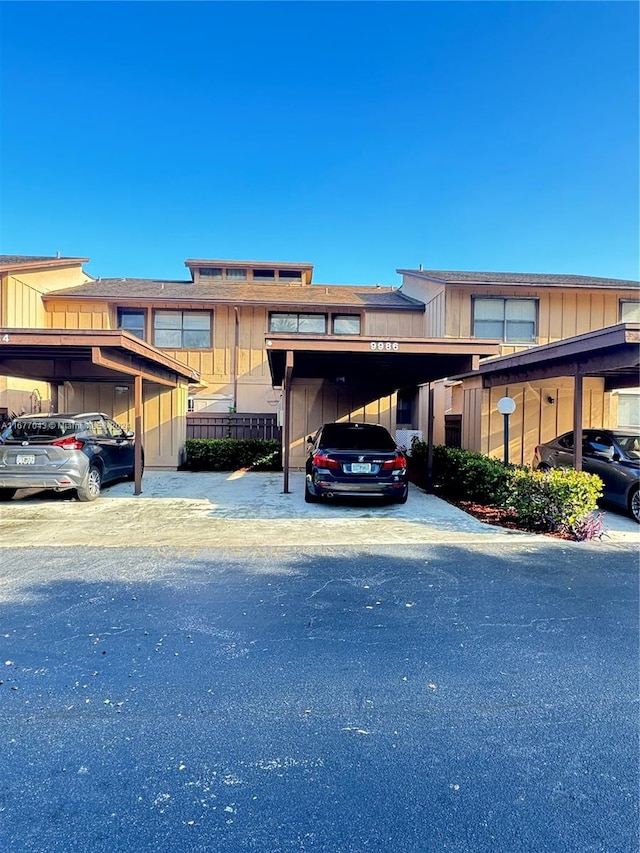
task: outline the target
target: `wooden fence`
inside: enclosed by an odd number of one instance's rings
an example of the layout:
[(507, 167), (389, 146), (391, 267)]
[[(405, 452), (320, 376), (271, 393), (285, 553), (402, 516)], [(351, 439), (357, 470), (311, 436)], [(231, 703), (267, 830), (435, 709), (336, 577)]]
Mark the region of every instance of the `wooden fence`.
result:
[(223, 413), (187, 413), (187, 438), (275, 439), (281, 440), (281, 430), (277, 423), (277, 415), (273, 413), (242, 414), (236, 413), (231, 414)]
[(462, 415), (445, 415), (445, 445), (453, 447), (461, 447), (462, 431)]

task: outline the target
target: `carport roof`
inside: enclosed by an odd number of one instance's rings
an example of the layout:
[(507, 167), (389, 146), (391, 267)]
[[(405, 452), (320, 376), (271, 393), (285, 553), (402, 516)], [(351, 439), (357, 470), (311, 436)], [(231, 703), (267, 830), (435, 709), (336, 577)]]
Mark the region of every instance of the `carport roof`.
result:
[(429, 338), (378, 338), (358, 336), (347, 336), (329, 340), (324, 336), (272, 334), (264, 339), (274, 386), (282, 386), (287, 368), (287, 351), (293, 354), (292, 379), (323, 379), (346, 384), (375, 385), (381, 396), (401, 388), (423, 384), (466, 370), (472, 370), (479, 362), (479, 358), (499, 353), (499, 342), (473, 339)]
[(138, 374), (148, 381), (174, 386), (180, 381), (198, 382), (199, 375), (195, 370), (158, 350), (131, 334), (118, 330), (80, 330), (0, 329), (0, 374), (59, 383), (66, 381), (103, 381), (126, 380)]
[(463, 379), (473, 376), (481, 376), (484, 387), (492, 387), (556, 377), (578, 375), (604, 377), (606, 391), (620, 388), (640, 386), (640, 323), (622, 323), (563, 340), (530, 348), (521, 352), (489, 360), (479, 366), (478, 372), (466, 373), (450, 378)]

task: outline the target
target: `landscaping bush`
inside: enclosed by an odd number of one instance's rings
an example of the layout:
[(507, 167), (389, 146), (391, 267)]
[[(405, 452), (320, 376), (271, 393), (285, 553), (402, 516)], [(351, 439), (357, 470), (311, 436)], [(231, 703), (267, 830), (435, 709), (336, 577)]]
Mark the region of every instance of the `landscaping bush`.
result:
[[(465, 500), (486, 505), (492, 504), (499, 505), (507, 494), (509, 472), (499, 460), (478, 453), (436, 444), (433, 449), (433, 487), (441, 496), (453, 501)], [(418, 478), (426, 471), (427, 459), (427, 443), (417, 440), (412, 445), (410, 465)]]
[(515, 512), (521, 524), (534, 530), (568, 533), (578, 539), (592, 538), (602, 534), (601, 523), (592, 514), (597, 507), (597, 501), (602, 495), (602, 481), (595, 475), (566, 468), (555, 468), (548, 471), (511, 470), (508, 494), (505, 504)]
[[(598, 499), (602, 496), (602, 481), (595, 475), (564, 468), (541, 472), (517, 466), (505, 467), (501, 461), (478, 453), (436, 444), (433, 449), (433, 486), (435, 491), (447, 500), (495, 507), (512, 511), (519, 526), (535, 531), (567, 534), (579, 541), (603, 536), (602, 514), (595, 513)], [(427, 465), (427, 443), (416, 439), (411, 447), (410, 468), (413, 480), (423, 484)]]
[(185, 444), (186, 462), (183, 467), (195, 471), (232, 471), (241, 468), (251, 468), (255, 470), (281, 470), (281, 446), (279, 441), (272, 439), (187, 439)]

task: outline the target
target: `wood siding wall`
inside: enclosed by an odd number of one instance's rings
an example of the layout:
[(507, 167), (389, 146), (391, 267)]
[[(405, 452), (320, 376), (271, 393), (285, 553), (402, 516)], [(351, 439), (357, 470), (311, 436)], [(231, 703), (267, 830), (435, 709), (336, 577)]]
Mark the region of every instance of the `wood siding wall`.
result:
[[(476, 450), (503, 459), (504, 418), (497, 410), (497, 402), (501, 397), (510, 396), (516, 401), (516, 409), (509, 419), (509, 459), (516, 464), (531, 465), (535, 446), (573, 428), (573, 380), (569, 378), (561, 378), (542, 382), (521, 384), (485, 389), (480, 388), (480, 380), (470, 380), (464, 385), (462, 446), (470, 450)], [(611, 426), (609, 400), (611, 394), (605, 393), (602, 379), (590, 377), (584, 379), (583, 423), (585, 427), (606, 427)]]
[[(183, 385), (173, 389), (151, 383), (143, 382), (143, 442), (146, 468), (175, 468), (180, 464), (186, 435), (187, 386)], [(134, 429), (135, 421), (132, 379), (127, 387), (120, 383), (64, 383), (60, 390), (59, 406), (62, 411), (102, 411), (112, 416), (121, 426)], [(128, 391), (124, 393), (115, 389), (128, 387)]]
[[(164, 352), (199, 372), (205, 385), (200, 392), (205, 398), (218, 394), (233, 395), (234, 373), (237, 373), (238, 395), (237, 407), (256, 411), (267, 405), (267, 399), (273, 395), (271, 377), (264, 343), (268, 328), (269, 308), (262, 306), (243, 306), (238, 309), (239, 325), (238, 334), (237, 366), (234, 370), (236, 329), (235, 324), (235, 312), (232, 306), (208, 306), (204, 303), (179, 305), (168, 303), (155, 303), (153, 308), (172, 310), (186, 309), (211, 310), (213, 319), (212, 328), (212, 347), (207, 349), (165, 349)], [(85, 303), (62, 299), (48, 302), (46, 326), (52, 328), (91, 329), (117, 329), (117, 307), (106, 302)], [(408, 312), (372, 312), (364, 317), (363, 333), (371, 336), (390, 337), (418, 336), (422, 334), (423, 314)], [(153, 344), (152, 312), (149, 308), (147, 319), (147, 340)]]
[(306, 438), (317, 431), (322, 424), (335, 421), (355, 421), (381, 424), (395, 435), (396, 403), (396, 394), (378, 399), (374, 390), (365, 388), (354, 389), (321, 380), (294, 380), (291, 397), (292, 417), (291, 468), (304, 468), (307, 450)]
[(420, 337), (424, 335), (424, 315), (420, 312), (400, 312), (373, 312), (366, 314), (362, 332), (369, 337)]
[[(536, 343), (540, 345), (574, 336), (619, 323), (620, 301), (638, 299), (637, 292), (627, 291), (573, 290), (497, 287), (485, 288), (451, 287), (447, 289), (446, 322), (446, 335), (450, 337), (473, 337), (472, 308), (473, 297), (501, 296), (507, 298), (533, 298), (538, 300), (538, 337)], [(502, 349), (503, 355), (526, 348), (527, 344), (505, 344)]]

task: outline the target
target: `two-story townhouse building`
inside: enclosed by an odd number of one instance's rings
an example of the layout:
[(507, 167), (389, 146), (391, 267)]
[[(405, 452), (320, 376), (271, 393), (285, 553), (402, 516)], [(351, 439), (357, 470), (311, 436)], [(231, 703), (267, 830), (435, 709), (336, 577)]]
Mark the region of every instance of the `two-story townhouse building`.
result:
[[(394, 432), (397, 424), (397, 390), (408, 385), (413, 387), (456, 370), (471, 369), (481, 356), (498, 352), (496, 344), (461, 339), (446, 342), (423, 336), (424, 304), (393, 287), (314, 284), (312, 264), (209, 259), (185, 261), (191, 276), (186, 280), (99, 279), (43, 297), (49, 328), (122, 329), (194, 369), (200, 380), (190, 386), (189, 403), (193, 411), (256, 413), (283, 409), (287, 453), (294, 468), (304, 463), (306, 436), (325, 421), (346, 418), (380, 422)], [(83, 409), (90, 406), (91, 389), (84, 388)]]
[[(424, 334), (466, 338), (500, 340), (500, 356), (580, 336), (621, 323), (640, 323), (639, 282), (586, 276), (429, 270), (398, 269), (403, 278), (401, 291), (424, 302)], [(514, 382), (484, 388), (479, 376), (438, 383), (436, 389), (435, 441), (444, 443), (446, 422), (460, 423), (460, 443), (464, 447), (499, 456), (503, 453), (503, 418), (497, 410), (497, 400), (508, 395), (516, 401), (516, 410), (511, 419), (511, 460), (524, 464), (531, 462), (535, 445), (573, 428), (574, 379), (570, 376), (557, 375), (526, 382)], [(585, 376), (582, 418), (585, 426), (640, 427), (640, 375), (627, 379), (629, 387), (612, 389), (603, 377)]]
[[(179, 463), (187, 409), (197, 412), (281, 413), (286, 460), (293, 468), (303, 465), (306, 435), (330, 419), (355, 419), (380, 422), (389, 428), (410, 427), (433, 433), (436, 443), (447, 440), (446, 422), (462, 422), (459, 439), (462, 446), (500, 455), (502, 438), (501, 419), (494, 410), (496, 399), (507, 394), (516, 398), (517, 410), (512, 419), (512, 460), (528, 462), (535, 444), (571, 427), (573, 380), (564, 377), (485, 388), (475, 372), (483, 360), (638, 319), (638, 282), (586, 277), (398, 269), (403, 277), (401, 288), (314, 283), (312, 263), (195, 259), (184, 262), (190, 274), (183, 279), (92, 279), (82, 271), (82, 259), (13, 259), (22, 269), (13, 271), (7, 257), (0, 259), (3, 277), (2, 328), (23, 326), (76, 334), (97, 353), (107, 340), (120, 348), (120, 360), (136, 350), (138, 372), (146, 371), (146, 390), (138, 401), (143, 416), (148, 465), (172, 467)], [(118, 419), (131, 422), (135, 415), (134, 384), (104, 372), (99, 382), (84, 381), (85, 368), (75, 377), (59, 369), (55, 384), (55, 407), (105, 410)], [(625, 419), (632, 425), (638, 389), (613, 390), (599, 377), (587, 377), (584, 425), (613, 425)], [(42, 279), (28, 300), (12, 278), (17, 271), (23, 288), (29, 263), (41, 264)], [(181, 364), (168, 391), (153, 381), (154, 371), (172, 369)], [(54, 396), (42, 386), (41, 399)], [(18, 310), (20, 299), (32, 307)]]
[[(91, 277), (84, 271), (82, 265), (87, 262), (87, 258), (52, 256), (14, 256), (0, 256), (0, 328), (41, 328), (46, 326), (46, 310), (41, 297), (46, 293), (91, 281)], [(50, 388), (46, 382), (29, 380), (23, 378), (0, 375), (0, 420), (12, 413), (48, 411)]]

